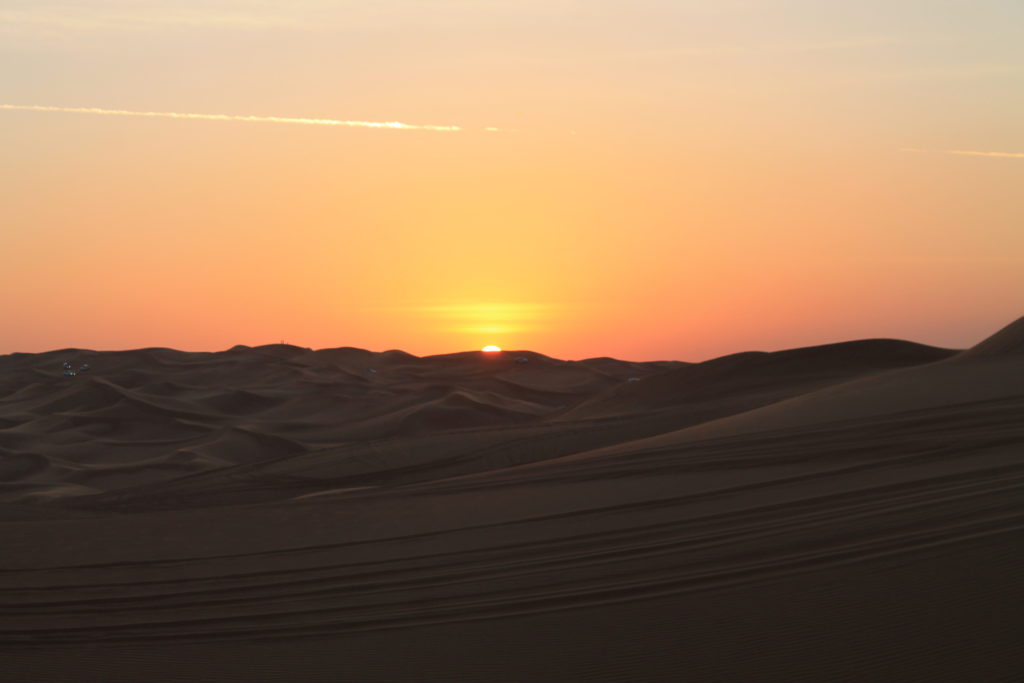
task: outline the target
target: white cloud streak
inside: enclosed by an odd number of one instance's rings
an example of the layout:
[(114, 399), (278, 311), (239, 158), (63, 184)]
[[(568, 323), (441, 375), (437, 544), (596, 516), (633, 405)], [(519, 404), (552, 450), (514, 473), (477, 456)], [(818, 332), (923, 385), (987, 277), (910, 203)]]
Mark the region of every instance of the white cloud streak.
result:
[(59, 35), (79, 32), (156, 30), (176, 27), (195, 28), (310, 28), (311, 25), (302, 20), (300, 11), (284, 14), (264, 6), (236, 6), (213, 3), (198, 7), (189, 7), (183, 3), (160, 3), (141, 6), (128, 4), (108, 3), (103, 6), (73, 7), (64, 2), (56, 5), (35, 0), (31, 3), (24, 3), (24, 9), (0, 9), (0, 33), (35, 35)]
[(926, 152), (954, 155), (986, 157), (1007, 158), (1024, 158), (1024, 152), (977, 151), (973, 150), (932, 150), (912, 148), (905, 148), (900, 151), (909, 152)]
[(26, 105), (0, 104), (0, 109), (28, 111), (75, 113), (121, 116), (203, 120), (290, 124), (384, 129), (456, 132), (463, 130), (462, 127), (449, 125), (423, 125), (409, 124), (395, 121), (385, 122), (283, 117), (267, 116), (253, 116), (168, 112), (148, 112), (111, 109)]

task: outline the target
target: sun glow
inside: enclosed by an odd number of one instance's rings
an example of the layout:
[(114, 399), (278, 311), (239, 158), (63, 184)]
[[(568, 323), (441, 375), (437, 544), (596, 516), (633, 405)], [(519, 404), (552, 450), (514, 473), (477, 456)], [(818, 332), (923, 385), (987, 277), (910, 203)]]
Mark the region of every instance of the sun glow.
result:
[(483, 352), (491, 353), (500, 352), (501, 348), (495, 345), (488, 345), (482, 348)]

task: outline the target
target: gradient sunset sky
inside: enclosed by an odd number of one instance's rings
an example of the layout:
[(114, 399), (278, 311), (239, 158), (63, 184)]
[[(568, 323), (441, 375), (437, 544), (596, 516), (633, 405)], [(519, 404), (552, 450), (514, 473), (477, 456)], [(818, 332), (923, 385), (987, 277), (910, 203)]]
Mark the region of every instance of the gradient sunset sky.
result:
[[(971, 344), (1024, 313), (1024, 7), (1020, 0), (288, 0), (88, 1), (4, 0), (0, 8), (0, 353), (66, 348), (123, 349), (157, 345), (201, 351), (279, 342), (315, 347), (399, 348), (420, 355), (497, 345), (563, 357), (699, 360), (742, 350), (768, 350), (869, 337), (897, 337), (953, 348)], [(134, 116), (126, 112), (221, 115), (225, 118)], [(350, 125), (338, 122), (401, 122), (409, 128)]]

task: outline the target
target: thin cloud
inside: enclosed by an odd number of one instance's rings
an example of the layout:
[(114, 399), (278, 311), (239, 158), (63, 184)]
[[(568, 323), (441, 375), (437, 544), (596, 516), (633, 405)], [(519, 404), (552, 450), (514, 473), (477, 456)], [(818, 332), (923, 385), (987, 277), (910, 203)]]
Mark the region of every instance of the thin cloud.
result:
[(1024, 152), (977, 151), (973, 150), (933, 150), (913, 148), (904, 148), (900, 151), (908, 152), (923, 153), (937, 153), (953, 155), (986, 157), (1007, 158), (1024, 158)]
[(157, 30), (176, 26), (194, 28), (211, 27), (234, 28), (309, 28), (298, 16), (289, 16), (262, 11), (260, 7), (231, 11), (230, 7), (222, 11), (204, 8), (172, 7), (168, 8), (150, 7), (142, 11), (134, 10), (130, 7), (105, 11), (87, 11), (61, 6), (56, 8), (38, 7), (22, 10), (0, 10), (0, 32), (8, 34), (49, 35), (108, 30), (118, 31)]
[(859, 78), (869, 77), (874, 80), (942, 80), (946, 79), (988, 77), (1019, 74), (1024, 71), (1024, 64), (966, 64), (951, 66), (930, 66), (905, 69), (887, 69), (883, 71), (871, 71), (858, 74)]
[(984, 151), (962, 150), (942, 150), (943, 153), (957, 155), (974, 156), (991, 157), (1014, 158), (1024, 158), (1024, 153), (1008, 152), (992, 152)]
[(504, 318), (508, 317), (525, 318), (533, 318), (542, 317), (553, 313), (555, 307), (549, 304), (533, 303), (481, 303), (477, 304), (454, 304), (371, 307), (371, 310), (394, 311), (417, 313), (430, 316), (456, 319), (469, 318)]
[(0, 104), (0, 109), (29, 111), (75, 113), (122, 116), (224, 121), (233, 121), (306, 125), (351, 127), (366, 128), (455, 132), (463, 130), (460, 126), (446, 125), (418, 125), (394, 121), (386, 122), (263, 116), (253, 116), (168, 112), (148, 112), (112, 109)]

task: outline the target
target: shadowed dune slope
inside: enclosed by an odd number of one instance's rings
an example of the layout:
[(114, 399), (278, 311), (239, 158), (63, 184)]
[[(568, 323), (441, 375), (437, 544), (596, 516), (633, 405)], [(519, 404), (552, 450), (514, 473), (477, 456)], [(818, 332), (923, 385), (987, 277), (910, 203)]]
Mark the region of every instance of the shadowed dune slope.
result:
[[(739, 354), (701, 363), (634, 363), (605, 358), (569, 363), (528, 352), (423, 357), (346, 348), (315, 351), (280, 344), (198, 355), (158, 349), (106, 353), (68, 350), (0, 357), (0, 672), (16, 681), (694, 681), (1012, 681), (1024, 667), (1019, 639), (1024, 580), (1024, 365), (1018, 322), (963, 354), (894, 340), (869, 340), (772, 353)], [(75, 377), (62, 376), (63, 359), (93, 368)]]
[(910, 367), (860, 378), (803, 394), (756, 409), (655, 437), (644, 443), (632, 443), (621, 446), (627, 449), (654, 444), (680, 444), (695, 440), (845, 421), (868, 416), (897, 414), (991, 401), (1012, 400), (1024, 393), (1024, 355), (1016, 352), (1019, 333), (1023, 329), (1012, 326), (964, 353), (955, 354), (940, 362)]
[[(527, 351), (488, 354), (470, 352), (420, 358), (401, 351), (374, 352), (351, 348), (312, 350), (282, 344), (257, 347), (236, 346), (222, 353), (187, 353), (161, 348), (114, 352), (99, 352), (68, 349), (40, 354), (13, 354), (0, 358), (0, 445), (9, 462), (0, 481), (0, 502), (46, 502), (75, 505), (102, 505), (116, 491), (121, 501), (166, 501), (153, 486), (161, 483), (172, 487), (178, 500), (182, 489), (194, 485), (195, 475), (214, 473), (231, 481), (242, 474), (233, 468), (319, 451), (331, 470), (366, 472), (338, 461), (340, 454), (367, 448), (388, 451), (376, 441), (406, 440), (399, 450), (445, 461), (480, 439), (479, 430), (502, 428), (483, 440), (492, 446), (522, 439), (507, 429), (517, 426), (549, 434), (548, 442), (564, 440), (543, 425), (552, 417), (633, 376), (648, 376), (683, 364), (671, 362), (637, 363), (608, 359), (568, 362)], [(407, 470), (406, 465), (390, 462), (369, 468), (391, 482), (387, 469)], [(61, 364), (66, 360), (72, 367), (91, 366), (76, 376), (64, 376)], [(481, 469), (469, 462), (466, 469), (441, 468), (448, 474)], [(447, 438), (444, 434), (469, 430), (474, 436)], [(586, 447), (601, 443), (585, 438)], [(25, 467), (29, 460), (44, 466)]]
[(1007, 354), (1019, 354), (1024, 353), (1024, 316), (973, 347), (963, 352), (961, 356), (965, 357), (988, 356), (995, 356)]
[(950, 357), (954, 351), (894, 340), (866, 340), (768, 353), (760, 352), (741, 353), (678, 368), (614, 387), (584, 402), (566, 414), (564, 418), (600, 417), (663, 409), (684, 404), (701, 404), (727, 397), (763, 397), (766, 402), (805, 392), (849, 378), (890, 369), (932, 362)]

